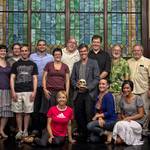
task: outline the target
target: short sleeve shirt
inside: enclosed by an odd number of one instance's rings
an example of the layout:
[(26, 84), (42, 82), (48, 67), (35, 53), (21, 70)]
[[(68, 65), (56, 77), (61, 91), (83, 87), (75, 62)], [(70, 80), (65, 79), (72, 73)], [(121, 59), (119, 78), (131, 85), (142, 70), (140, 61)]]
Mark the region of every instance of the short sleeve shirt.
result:
[(33, 75), (37, 75), (38, 73), (37, 65), (32, 61), (30, 60), (25, 61), (21, 59), (19, 60), (13, 64), (11, 71), (11, 74), (15, 74), (16, 75), (15, 84), (15, 91), (18, 92), (29, 92), (33, 91)]
[(51, 62), (47, 63), (44, 69), (45, 72), (46, 70), (47, 74), (47, 79), (46, 83), (47, 89), (52, 90), (65, 90), (65, 84), (66, 78), (66, 74), (69, 73), (69, 69), (67, 65), (63, 63), (62, 64), (61, 68), (60, 70), (56, 70), (54, 67), (54, 62)]
[(51, 125), (52, 132), (54, 136), (66, 136), (67, 132), (68, 122), (73, 119), (73, 113), (72, 108), (71, 108), (67, 106), (65, 110), (61, 111), (60, 110), (57, 106), (54, 106), (50, 108), (47, 114), (47, 117), (50, 118), (51, 118), (51, 122), (50, 127)]
[(136, 94), (142, 94), (148, 91), (149, 87), (149, 83), (150, 71), (150, 59), (147, 58), (142, 56), (140, 59), (136, 60), (133, 58), (132, 58), (128, 60), (129, 66), (131, 72), (130, 79), (133, 81), (134, 85), (133, 93)]
[(110, 91), (114, 93), (118, 93), (121, 92), (121, 87), (123, 82), (125, 78), (125, 76), (129, 76), (130, 74), (129, 66), (127, 61), (125, 59), (121, 58), (120, 59), (118, 62), (119, 63), (114, 64), (112, 63), (111, 67), (110, 80), (111, 84), (110, 85)]
[[(120, 103), (121, 111), (125, 116), (130, 116), (134, 115), (138, 113), (138, 108), (145, 106), (144, 105), (143, 101), (141, 97), (136, 95), (134, 99), (133, 99), (131, 103), (128, 103), (126, 102), (124, 97), (122, 96)], [(135, 121), (137, 121), (141, 122), (139, 121), (142, 119), (138, 120)]]

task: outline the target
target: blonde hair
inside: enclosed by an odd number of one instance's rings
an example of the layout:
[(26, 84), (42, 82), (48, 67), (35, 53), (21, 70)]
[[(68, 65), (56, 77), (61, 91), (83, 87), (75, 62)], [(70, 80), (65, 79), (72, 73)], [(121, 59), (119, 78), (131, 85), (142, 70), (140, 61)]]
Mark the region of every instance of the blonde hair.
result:
[(64, 94), (67, 100), (67, 95), (66, 91), (62, 90), (58, 92), (56, 97), (58, 100), (58, 97), (62, 94), (63, 96)]

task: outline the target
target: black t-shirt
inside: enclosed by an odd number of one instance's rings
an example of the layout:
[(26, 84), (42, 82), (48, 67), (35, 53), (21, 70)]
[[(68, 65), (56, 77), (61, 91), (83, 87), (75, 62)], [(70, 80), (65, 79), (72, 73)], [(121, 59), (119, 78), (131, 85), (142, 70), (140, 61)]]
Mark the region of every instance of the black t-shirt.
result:
[(108, 72), (109, 74), (111, 70), (111, 59), (109, 54), (105, 51), (101, 50), (100, 50), (96, 55), (93, 51), (92, 49), (89, 53), (89, 58), (97, 60), (98, 66), (99, 66), (100, 74), (104, 71)]
[(32, 61), (30, 60), (25, 61), (21, 59), (19, 60), (13, 64), (11, 71), (11, 74), (15, 74), (16, 75), (15, 84), (15, 91), (18, 92), (29, 92), (33, 91), (33, 75), (37, 75), (38, 73), (37, 65)]

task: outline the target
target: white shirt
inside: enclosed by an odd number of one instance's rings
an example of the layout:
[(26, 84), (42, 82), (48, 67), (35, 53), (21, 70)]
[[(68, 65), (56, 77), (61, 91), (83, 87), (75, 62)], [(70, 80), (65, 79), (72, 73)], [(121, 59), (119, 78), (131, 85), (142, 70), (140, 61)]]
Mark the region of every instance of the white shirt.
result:
[(72, 53), (67, 51), (65, 47), (63, 50), (62, 48), (62, 54), (63, 52), (62, 58), (62, 62), (68, 65), (70, 73), (70, 75), (71, 75), (74, 63), (80, 60), (80, 56), (78, 50), (76, 50), (73, 52)]

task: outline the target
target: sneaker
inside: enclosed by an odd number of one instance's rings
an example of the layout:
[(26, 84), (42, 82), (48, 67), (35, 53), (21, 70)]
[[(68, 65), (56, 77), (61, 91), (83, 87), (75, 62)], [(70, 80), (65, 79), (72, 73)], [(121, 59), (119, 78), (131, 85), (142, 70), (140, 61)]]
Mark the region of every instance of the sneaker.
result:
[(16, 135), (16, 137), (15, 135), (16, 140), (20, 140), (22, 138), (23, 134), (22, 130), (21, 132), (20, 130)]
[(24, 131), (22, 136), (25, 137), (29, 136), (28, 135), (28, 132), (26, 131)]

